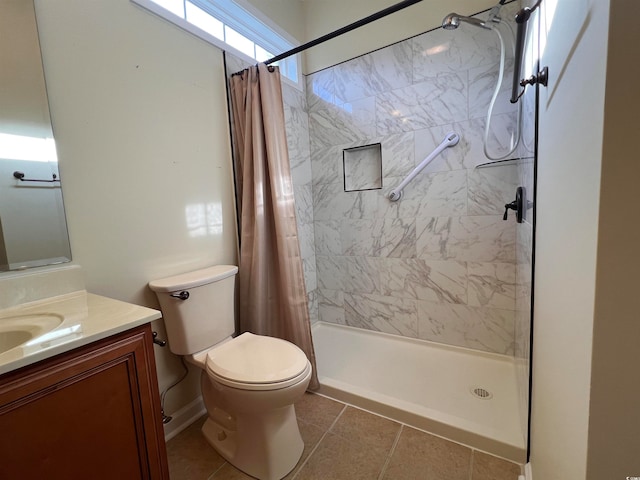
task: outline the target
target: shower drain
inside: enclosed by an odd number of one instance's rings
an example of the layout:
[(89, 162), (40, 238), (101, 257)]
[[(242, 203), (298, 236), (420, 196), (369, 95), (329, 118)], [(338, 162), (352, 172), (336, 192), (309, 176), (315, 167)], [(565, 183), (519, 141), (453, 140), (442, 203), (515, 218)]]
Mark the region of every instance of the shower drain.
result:
[(494, 395), (489, 391), (484, 388), (475, 386), (470, 388), (470, 391), (473, 396), (480, 399), (487, 400), (491, 399)]

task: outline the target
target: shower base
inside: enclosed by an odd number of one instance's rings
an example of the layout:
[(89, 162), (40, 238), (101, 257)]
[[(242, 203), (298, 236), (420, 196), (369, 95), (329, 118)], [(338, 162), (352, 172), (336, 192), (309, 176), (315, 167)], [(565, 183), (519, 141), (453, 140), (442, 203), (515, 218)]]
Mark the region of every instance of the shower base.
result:
[(313, 335), (320, 386), (319, 393), (460, 443), (523, 464), (526, 458), (525, 436), (522, 432), (516, 381), (516, 363), (511, 357), (375, 332), (317, 321), (313, 326)]

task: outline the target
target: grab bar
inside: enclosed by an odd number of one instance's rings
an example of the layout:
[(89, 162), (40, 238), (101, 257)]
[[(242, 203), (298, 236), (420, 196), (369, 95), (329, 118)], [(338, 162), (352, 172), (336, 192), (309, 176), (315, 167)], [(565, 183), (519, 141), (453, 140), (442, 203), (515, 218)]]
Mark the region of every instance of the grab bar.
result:
[(423, 160), (396, 188), (389, 193), (389, 199), (394, 202), (399, 200), (402, 196), (404, 187), (413, 180), (418, 173), (424, 168), (439, 154), (444, 150), (449, 147), (455, 146), (459, 142), (460, 136), (454, 132), (449, 132), (441, 143), (434, 149), (432, 153)]
[(34, 179), (24, 178), (25, 176), (26, 175), (22, 172), (18, 171), (14, 171), (13, 174), (14, 178), (15, 178), (21, 181), (38, 182), (60, 182), (60, 178), (54, 173), (51, 180), (43, 179)]

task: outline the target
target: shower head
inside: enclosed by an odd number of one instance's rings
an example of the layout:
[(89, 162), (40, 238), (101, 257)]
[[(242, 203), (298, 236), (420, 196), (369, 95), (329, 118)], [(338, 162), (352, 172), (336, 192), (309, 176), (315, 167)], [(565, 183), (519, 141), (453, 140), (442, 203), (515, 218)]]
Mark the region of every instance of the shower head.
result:
[(458, 14), (454, 13), (450, 13), (443, 19), (442, 24), (442, 28), (448, 30), (453, 30), (458, 28), (460, 23), (460, 17)]
[(492, 28), (491, 26), (480, 20), (472, 17), (463, 16), (456, 13), (451, 13), (443, 19), (442, 28), (449, 30), (453, 30), (459, 27), (461, 22), (465, 22), (478, 27), (491, 30)]

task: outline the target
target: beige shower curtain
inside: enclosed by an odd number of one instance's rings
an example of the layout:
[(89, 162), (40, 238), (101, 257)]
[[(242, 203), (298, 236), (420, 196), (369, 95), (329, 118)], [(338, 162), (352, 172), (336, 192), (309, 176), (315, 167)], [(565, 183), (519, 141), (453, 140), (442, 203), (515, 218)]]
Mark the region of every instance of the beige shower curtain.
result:
[(279, 68), (259, 64), (232, 76), (230, 83), (236, 165), (236, 180), (240, 218), (239, 315), (241, 331), (282, 338), (299, 346), (306, 354), (313, 367), (314, 372), (308, 389), (318, 389), (318, 384), (300, 249), (298, 239), (293, 190), (286, 139)]

